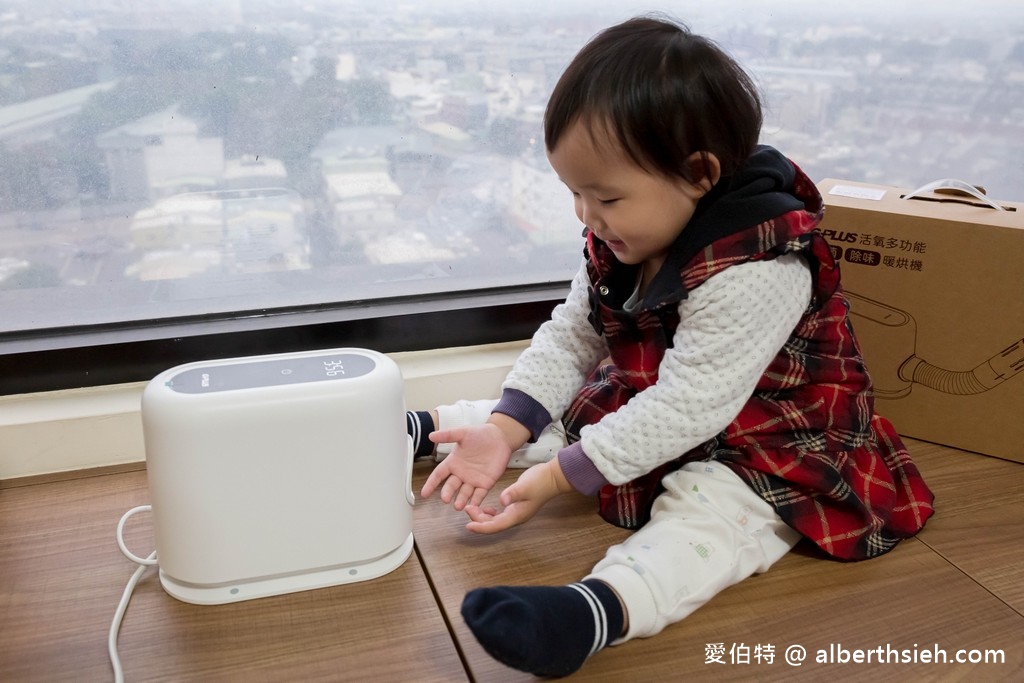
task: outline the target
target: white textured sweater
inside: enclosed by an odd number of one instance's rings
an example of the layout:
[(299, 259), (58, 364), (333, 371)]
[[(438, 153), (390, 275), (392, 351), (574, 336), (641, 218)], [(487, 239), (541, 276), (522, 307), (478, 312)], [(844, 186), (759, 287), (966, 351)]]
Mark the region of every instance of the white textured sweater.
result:
[[(721, 432), (740, 412), (764, 372), (789, 337), (810, 302), (812, 282), (811, 272), (802, 256), (789, 254), (770, 260), (750, 262), (730, 267), (708, 279), (679, 303), (680, 320), (671, 348), (667, 349), (658, 370), (658, 382), (597, 423), (581, 429), (580, 443), (563, 450), (558, 457), (572, 484), (577, 485), (570, 473), (582, 465), (595, 468), (608, 483), (622, 485), (702, 444)], [(503, 389), (517, 390), (530, 396), (556, 420), (564, 413), (592, 370), (608, 355), (608, 348), (589, 322), (588, 279), (585, 263), (577, 273), (566, 301), (554, 309), (551, 320), (542, 325), (505, 380)], [(570, 462), (585, 456), (590, 463)]]

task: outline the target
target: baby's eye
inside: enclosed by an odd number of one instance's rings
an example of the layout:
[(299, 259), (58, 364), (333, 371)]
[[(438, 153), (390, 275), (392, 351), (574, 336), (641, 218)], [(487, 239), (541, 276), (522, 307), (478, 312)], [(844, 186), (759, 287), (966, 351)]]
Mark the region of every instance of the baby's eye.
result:
[(601, 204), (605, 205), (609, 205), (613, 204), (618, 201), (619, 201), (619, 198), (612, 198), (608, 199), (601, 199), (599, 200)]

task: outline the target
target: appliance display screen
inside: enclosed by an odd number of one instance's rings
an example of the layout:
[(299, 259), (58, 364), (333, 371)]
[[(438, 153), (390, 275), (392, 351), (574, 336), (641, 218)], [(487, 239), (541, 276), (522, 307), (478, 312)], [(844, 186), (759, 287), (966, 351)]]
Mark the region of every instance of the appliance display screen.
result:
[(285, 358), (270, 358), (248, 362), (209, 365), (191, 368), (174, 375), (165, 385), (179, 393), (196, 394), (323, 381), (350, 379), (368, 374), (375, 368), (376, 362), (368, 356), (349, 353), (335, 353), (326, 355)]

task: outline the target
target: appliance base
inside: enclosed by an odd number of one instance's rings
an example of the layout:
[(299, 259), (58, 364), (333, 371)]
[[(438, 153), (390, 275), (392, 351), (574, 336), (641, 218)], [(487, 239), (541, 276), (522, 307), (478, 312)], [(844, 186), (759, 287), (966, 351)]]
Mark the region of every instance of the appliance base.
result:
[(411, 531), (407, 538), (399, 547), (384, 555), (366, 562), (283, 576), (264, 578), (214, 585), (203, 585), (178, 581), (161, 569), (159, 573), (161, 585), (168, 594), (184, 602), (202, 605), (224, 604), (362, 581), (379, 577), (396, 569), (410, 556), (414, 541)]

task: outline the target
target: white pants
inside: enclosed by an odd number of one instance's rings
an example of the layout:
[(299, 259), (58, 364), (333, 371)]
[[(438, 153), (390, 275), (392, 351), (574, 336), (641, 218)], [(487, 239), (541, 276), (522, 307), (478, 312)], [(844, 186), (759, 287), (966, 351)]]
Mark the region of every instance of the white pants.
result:
[(653, 636), (670, 624), (682, 620), (724, 589), (754, 574), (766, 571), (796, 544), (801, 535), (782, 521), (772, 507), (725, 465), (712, 461), (690, 462), (664, 477), (662, 482), (666, 490), (653, 503), (651, 520), (622, 543), (610, 548), (588, 577), (603, 580), (616, 591), (627, 609), (628, 631), (616, 644), (633, 638)]
[[(623, 601), (628, 617), (628, 631), (614, 645), (636, 637), (652, 637), (670, 624), (682, 620), (726, 588), (754, 574), (766, 571), (798, 542), (801, 535), (783, 522), (773, 508), (726, 466), (714, 461), (700, 461), (687, 464), (662, 478), (665, 491), (654, 501), (651, 520), (619, 545), (612, 546), (587, 578), (596, 578), (610, 585)], [(514, 454), (510, 467), (526, 467), (551, 459), (566, 442), (560, 421), (546, 428), (536, 443), (528, 444)], [(454, 406), (439, 406), (439, 429), (484, 422), (497, 401), (461, 401)], [(449, 453), (451, 446), (438, 445), (438, 460)]]

